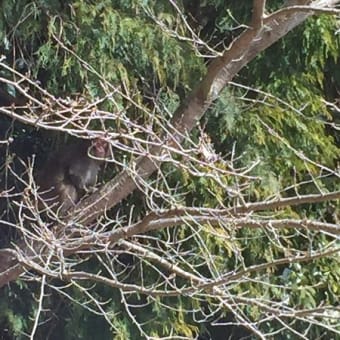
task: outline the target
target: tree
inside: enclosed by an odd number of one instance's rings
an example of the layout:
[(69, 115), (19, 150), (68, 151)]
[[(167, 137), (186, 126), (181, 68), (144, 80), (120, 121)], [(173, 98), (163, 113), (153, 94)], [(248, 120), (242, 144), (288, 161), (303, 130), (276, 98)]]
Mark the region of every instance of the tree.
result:
[[(317, 335), (340, 333), (336, 319), (340, 316), (335, 302), (339, 293), (338, 244), (339, 227), (336, 214), (340, 194), (336, 160), (339, 150), (332, 135), (337, 126), (319, 118), (314, 112), (328, 109), (328, 120), (333, 109), (340, 111), (331, 98), (322, 98), (317, 89), (308, 91), (295, 79), (274, 78), (268, 87), (274, 95), (256, 88), (256, 78), (248, 74), (250, 86), (235, 84), (234, 92), (225, 88), (254, 58), (314, 14), (338, 14), (335, 1), (289, 1), (285, 7), (278, 1), (267, 15), (265, 1), (254, 0), (250, 24), (237, 29), (242, 32), (236, 37), (227, 36), (228, 48), (212, 47), (201, 38), (198, 32), (210, 34), (204, 19), (204, 8), (196, 9), (172, 1), (151, 4), (147, 7), (133, 3), (116, 11), (111, 3), (93, 5), (85, 1), (72, 2), (68, 10), (58, 5), (54, 8), (27, 6), (28, 14), (34, 12), (41, 22), (38, 26), (33, 20), (26, 30), (38, 31), (47, 21), (48, 35), (40, 37), (45, 43), (31, 48), (39, 55), (33, 68), (24, 57), (1, 61), (6, 106), (0, 107), (0, 112), (23, 124), (80, 137), (106, 136), (113, 150), (105, 184), (78, 204), (64, 219), (44, 220), (36, 206), (38, 192), (32, 173), (32, 163), (25, 163), (25, 173), (18, 175), (24, 187), (20, 194), (12, 192), (8, 186), (0, 194), (15, 204), (15, 222), (3, 218), (2, 223), (19, 231), (20, 237), (12, 247), (1, 250), (0, 283), (2, 287), (19, 277), (40, 282), (39, 300), (30, 332), (33, 339), (43, 314), (46, 289), (54, 290), (103, 316), (117, 337), (195, 337), (214, 321), (223, 325), (240, 325), (259, 338), (277, 335), (306, 338)], [(237, 146), (230, 154), (223, 152), (224, 146), (234, 144), (216, 130), (222, 123), (227, 105), (239, 112), (247, 108), (249, 121), (234, 130), (248, 143), (247, 128), (257, 132), (250, 150)], [(116, 294), (114, 301), (122, 301), (127, 318), (121, 318), (117, 304), (103, 301), (112, 294)], [(288, 83), (297, 86), (296, 92), (285, 90), (286, 98), (277, 98), (280, 88)], [(129, 15), (142, 9), (140, 22), (147, 22), (142, 31)], [(48, 82), (41, 73), (55, 66), (62, 72), (50, 73)], [(25, 36), (23, 30), (15, 35), (19, 47)], [(89, 42), (97, 39), (101, 49), (90, 49)], [(132, 40), (137, 36), (148, 37), (150, 42)], [(111, 36), (102, 35), (103, 29), (118, 33)], [(312, 99), (309, 118), (304, 107)], [(86, 40), (77, 36), (77, 30), (86, 32)], [(11, 161), (6, 157), (5, 168), (11, 172)], [(205, 70), (203, 57), (212, 59)], [(70, 90), (80, 93), (70, 98), (66, 95)], [(327, 31), (320, 20), (319, 27), (329, 34), (334, 25)], [(189, 52), (201, 55), (184, 59)], [(21, 60), (27, 69), (17, 70)], [(333, 59), (338, 59), (337, 51), (331, 51)], [(319, 156), (321, 147), (326, 147), (324, 155)], [(299, 128), (306, 132), (296, 138)], [(186, 78), (191, 92), (182, 83)], [(245, 99), (241, 103), (235, 99), (240, 95)], [(3, 144), (10, 144), (10, 139), (3, 138)], [(34, 76), (41, 77), (40, 83), (34, 81)], [(318, 79), (321, 92), (323, 80)]]

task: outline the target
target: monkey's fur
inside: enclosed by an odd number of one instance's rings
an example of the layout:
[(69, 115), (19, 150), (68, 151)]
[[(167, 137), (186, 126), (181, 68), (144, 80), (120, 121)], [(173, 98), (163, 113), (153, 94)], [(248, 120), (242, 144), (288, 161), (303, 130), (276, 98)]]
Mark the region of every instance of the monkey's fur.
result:
[(75, 206), (82, 196), (92, 189), (95, 185), (97, 180), (97, 176), (104, 158), (108, 155), (108, 144), (104, 139), (97, 138), (92, 141), (84, 140), (74, 144), (65, 147), (48, 160), (46, 165), (37, 177), (37, 183), (39, 191), (39, 203), (38, 205), (40, 209), (47, 208), (51, 209), (59, 214), (63, 215), (71, 208)]

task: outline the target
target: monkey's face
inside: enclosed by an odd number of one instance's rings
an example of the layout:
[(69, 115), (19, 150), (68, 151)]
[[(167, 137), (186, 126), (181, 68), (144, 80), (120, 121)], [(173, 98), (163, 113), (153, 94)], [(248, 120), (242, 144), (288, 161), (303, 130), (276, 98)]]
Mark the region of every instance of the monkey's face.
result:
[(97, 138), (93, 141), (90, 153), (97, 158), (105, 158), (108, 154), (109, 146), (107, 142), (105, 140)]

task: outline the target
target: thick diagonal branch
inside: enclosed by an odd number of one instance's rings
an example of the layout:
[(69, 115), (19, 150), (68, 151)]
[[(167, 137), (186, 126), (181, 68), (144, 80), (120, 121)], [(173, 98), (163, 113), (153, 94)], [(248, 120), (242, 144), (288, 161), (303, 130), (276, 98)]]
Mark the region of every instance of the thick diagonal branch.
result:
[[(171, 121), (174, 130), (171, 138), (166, 142), (172, 146), (177, 146), (194, 127), (196, 123), (204, 114), (211, 104), (219, 95), (222, 90), (235, 75), (257, 55), (274, 43), (314, 13), (306, 8), (305, 12), (300, 9), (297, 13), (292, 10), (280, 13), (275, 13), (265, 18), (261, 19), (261, 23), (247, 29), (235, 40), (221, 57), (215, 60), (209, 65), (206, 76), (176, 110)], [(159, 155), (162, 151), (162, 146), (158, 146), (151, 149), (149, 155), (138, 158), (135, 165), (136, 172), (133, 177), (129, 170), (123, 170), (119, 175), (81, 203), (70, 219), (70, 223), (76, 222), (87, 224), (103, 214), (106, 210), (115, 206), (137, 188), (136, 177), (148, 178), (157, 168), (158, 164), (153, 159), (153, 155)], [(18, 277), (25, 270), (16, 261), (12, 254), (3, 250), (0, 255), (0, 287)], [(318, 6), (328, 8), (340, 2), (339, 0), (309, 2), (313, 6)], [(305, 4), (307, 3), (296, 0), (289, 2), (289, 6)]]
[[(177, 109), (172, 118), (171, 123), (175, 130), (172, 137), (167, 143), (174, 146), (182, 141), (187, 134), (193, 129), (196, 123), (204, 114), (214, 100), (233, 77), (258, 54), (277, 41), (291, 30), (303, 22), (307, 17), (311, 16), (314, 12), (306, 10), (305, 12), (300, 11), (296, 13), (292, 11), (284, 12), (281, 16), (274, 13), (263, 20), (263, 26), (251, 27), (246, 30), (235, 40), (222, 56), (213, 61), (209, 66), (205, 77)], [(148, 178), (157, 168), (157, 162), (153, 160), (152, 155), (159, 155), (162, 151), (162, 147), (158, 146), (151, 149), (149, 156), (143, 156), (137, 159), (135, 168), (138, 174), (131, 176), (128, 170), (122, 171), (118, 176), (108, 183), (82, 203), (78, 212), (74, 220), (81, 223), (86, 224), (92, 221), (97, 217), (103, 214), (105, 210), (115, 206), (129, 195), (137, 186), (135, 180), (136, 177)], [(324, 1), (323, 6), (327, 7), (339, 1), (330, 0), (327, 3)]]

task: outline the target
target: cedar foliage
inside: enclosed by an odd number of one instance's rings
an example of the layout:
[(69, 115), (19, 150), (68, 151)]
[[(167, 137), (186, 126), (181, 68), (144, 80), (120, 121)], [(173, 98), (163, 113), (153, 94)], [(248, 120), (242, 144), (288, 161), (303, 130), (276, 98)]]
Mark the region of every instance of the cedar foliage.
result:
[[(174, 8), (166, 1), (55, 1), (3, 0), (0, 24), (0, 48), (8, 64), (40, 81), (42, 86), (58, 97), (82, 97), (89, 101), (103, 95), (96, 72), (134, 99), (142, 108), (153, 109), (156, 97), (160, 104), (172, 111), (202, 76), (209, 60), (198, 56), (190, 43), (169, 35), (156, 24), (149, 15), (148, 10), (183, 35), (189, 35), (186, 27), (178, 22)], [(267, 50), (241, 72), (235, 82), (261, 91), (248, 90), (235, 85), (227, 88), (202, 120), (217, 152), (228, 158), (234, 145), (237, 155), (242, 155), (238, 162), (240, 168), (259, 158), (262, 162), (250, 174), (262, 178), (250, 187), (247, 193), (249, 200), (254, 201), (278, 194), (279, 190), (291, 184), (292, 174), (299, 181), (310, 180), (311, 174), (317, 177), (319, 170), (311, 165), (307, 169), (304, 162), (288, 145), (292, 146), (307, 157), (332, 168), (339, 157), (339, 137), (325, 124), (339, 119), (339, 113), (330, 111), (322, 99), (334, 100), (338, 93), (340, 79), (337, 69), (339, 58), (339, 38), (333, 34), (337, 22), (327, 15), (309, 21)], [(45, 319), (50, 321), (38, 329), (37, 339), (74, 339), (112, 338), (117, 339), (140, 339), (139, 330), (121, 306), (122, 297), (118, 292), (98, 284), (95, 289), (98, 299), (109, 302), (104, 308), (110, 312), (112, 327), (101, 317), (84, 308), (88, 300), (81, 290), (74, 287), (64, 290), (74, 299), (72, 303), (51, 288), (45, 302)], [(340, 269), (337, 258), (325, 258), (309, 263), (278, 267), (263, 273), (262, 280), (269, 285), (248, 281), (231, 288), (232, 293), (242, 296), (245, 292), (277, 301), (287, 300), (288, 305), (314, 308), (323, 303), (335, 304), (339, 297)], [(144, 307), (133, 310), (134, 315), (144, 326), (144, 331), (151, 336), (167, 336), (172, 329), (180, 335), (189, 337), (214, 335), (214, 328), (209, 323), (215, 319), (229, 320), (231, 314), (222, 309), (203, 323), (195, 322), (217, 306), (212, 299), (203, 295), (201, 303), (189, 297), (154, 299), (134, 294), (125, 298), (131, 303), (144, 303)], [(204, 274), (210, 272), (204, 261), (208, 251), (214, 255), (214, 264), (220, 272), (227, 272), (240, 265), (241, 257), (246, 266), (270, 261), (283, 254), (279, 244), (272, 244), (269, 231), (244, 228), (237, 232), (238, 245), (211, 237), (212, 231), (208, 225), (200, 236), (205, 245), (198, 248), (199, 242), (183, 241), (183, 251), (195, 253), (191, 264)], [(194, 27), (201, 32), (203, 40), (228, 44), (237, 34), (231, 29), (237, 20), (245, 23), (250, 17), (251, 2), (201, 1), (194, 5), (188, 0), (178, 4)], [(34, 298), (39, 292), (39, 285), (20, 282), (4, 289), (0, 310), (0, 328), (4, 329), (2, 337), (21, 339), (32, 327), (31, 319), (36, 309)], [(183, 203), (214, 207), (222, 201), (227, 205), (231, 198), (209, 178), (196, 178), (178, 168), (169, 172), (169, 183), (178, 183), (179, 192), (183, 195)], [(312, 218), (334, 222), (336, 207), (332, 202), (312, 206), (286, 209), (277, 212), (277, 217), (294, 216)], [(284, 229), (278, 232), (285, 236), (286, 246), (304, 251), (326, 244), (329, 240), (323, 235), (310, 233), (309, 241), (298, 232)], [(33, 129), (16, 124), (11, 132), (16, 140), (27, 140), (32, 135), (30, 145), (40, 144), (31, 151), (38, 153), (48, 148), (46, 140)], [(122, 98), (117, 98), (118, 104), (143, 126), (150, 124), (150, 117)], [(141, 282), (142, 274), (135, 265), (125, 276), (125, 283)], [(325, 190), (340, 186), (333, 178), (318, 179), (318, 185)], [(261, 311), (253, 306), (242, 309), (252, 321), (261, 317)], [(309, 339), (324, 335), (328, 332), (314, 324), (309, 331)], [(184, 241), (191, 233), (189, 229), (175, 228), (171, 232)], [(122, 210), (144, 201), (136, 192)], [(1, 135), (9, 132), (8, 118), (0, 116)], [(148, 267), (147, 284), (155, 283), (159, 274)], [(225, 327), (222, 334), (233, 333), (235, 339), (244, 330)], [(263, 324), (264, 331), (275, 331), (280, 328), (280, 324)], [(303, 187), (300, 193), (313, 193), (316, 186), (312, 183)], [(141, 203), (135, 213), (135, 218), (142, 216), (146, 209)], [(2, 89), (14, 97), (19, 95), (13, 88), (7, 86)], [(154, 232), (154, 238), (167, 236), (167, 231)], [(84, 264), (94, 271), (97, 264), (95, 260)], [(234, 186), (236, 178), (225, 178), (226, 184)], [(198, 140), (201, 132), (196, 128), (191, 138)], [(304, 107), (303, 115), (297, 113), (292, 107)], [(3, 148), (0, 157), (3, 165), (7, 156)], [(272, 95), (263, 106), (264, 92)], [(282, 1), (272, 1), (270, 6), (278, 8)], [(275, 134), (283, 136), (284, 142), (278, 143)], [(123, 258), (122, 265), (129, 267), (129, 259)], [(281, 338), (293, 336), (287, 329)], [(10, 76), (4, 71), (0, 70), (1, 78)], [(102, 107), (110, 110), (110, 103), (105, 102)], [(287, 292), (277, 287), (283, 284), (287, 286)], [(10, 151), (18, 154), (15, 144)], [(302, 283), (310, 288), (300, 290)], [(61, 41), (68, 49), (60, 48)], [(112, 128), (119, 128), (113, 121)], [(242, 256), (235, 254), (240, 249)], [(303, 324), (294, 327), (304, 328)]]

